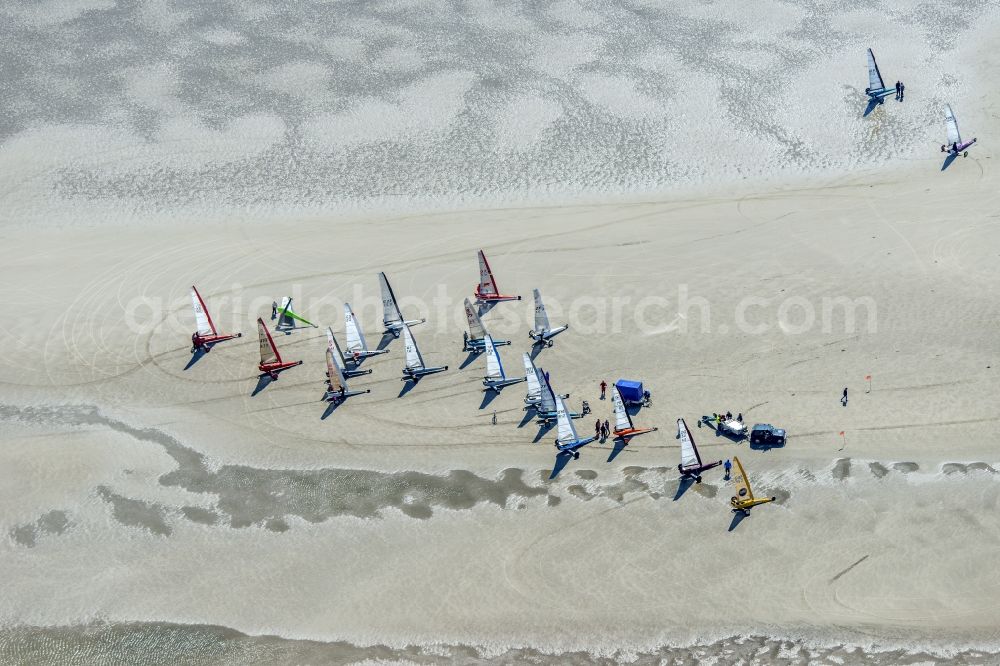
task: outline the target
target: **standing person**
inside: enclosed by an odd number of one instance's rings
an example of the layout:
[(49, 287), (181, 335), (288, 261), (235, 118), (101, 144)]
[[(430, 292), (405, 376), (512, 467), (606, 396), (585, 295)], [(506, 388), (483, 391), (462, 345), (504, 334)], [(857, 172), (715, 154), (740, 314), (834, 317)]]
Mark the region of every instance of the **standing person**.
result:
[(599, 438), (601, 436), (602, 428), (602, 423), (600, 419), (598, 418), (595, 424), (595, 437)]
[(492, 416), (492, 425), (496, 425), (497, 423), (497, 415), (496, 410), (494, 410)]
[(603, 424), (603, 428), (605, 435), (604, 433), (605, 438), (609, 436), (611, 432), (611, 429), (610, 424), (608, 420), (605, 420)]
[(603, 400), (605, 399), (606, 393), (607, 384), (605, 380), (602, 380), (600, 384), (600, 399)]
[(848, 403), (848, 389), (846, 386), (843, 390), (842, 399), (842, 405), (846, 407)]
[(901, 82), (897, 80), (895, 84), (895, 98), (898, 102), (899, 101), (901, 100)]
[(468, 341), (469, 337), (467, 332), (463, 330), (463, 351), (467, 351), (468, 349)]
[(732, 465), (730, 460), (727, 458), (724, 464), (724, 469), (725, 473), (724, 480), (729, 480), (731, 472)]
[(900, 101), (903, 101), (905, 96), (905, 84), (901, 83), (900, 86)]
[(275, 320), (277, 317), (277, 311), (278, 305), (276, 301), (272, 301), (272, 305), (271, 320)]

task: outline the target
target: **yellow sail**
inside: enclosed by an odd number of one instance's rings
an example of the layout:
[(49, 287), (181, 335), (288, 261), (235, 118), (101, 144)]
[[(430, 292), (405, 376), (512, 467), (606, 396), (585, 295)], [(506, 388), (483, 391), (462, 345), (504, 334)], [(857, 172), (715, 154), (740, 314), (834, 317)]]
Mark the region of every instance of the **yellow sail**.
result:
[(740, 503), (753, 500), (754, 498), (748, 478), (738, 457), (734, 456), (733, 460), (735, 469), (733, 479), (735, 490), (735, 499)]

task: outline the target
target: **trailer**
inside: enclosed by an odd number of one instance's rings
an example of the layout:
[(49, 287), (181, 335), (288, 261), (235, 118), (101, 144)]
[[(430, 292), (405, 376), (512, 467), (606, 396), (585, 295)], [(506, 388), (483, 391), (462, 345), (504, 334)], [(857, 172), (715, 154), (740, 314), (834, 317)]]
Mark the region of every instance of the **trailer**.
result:
[(626, 406), (633, 405), (639, 405), (647, 407), (651, 405), (651, 395), (649, 391), (644, 389), (642, 381), (620, 379), (615, 382), (615, 387), (621, 397), (623, 402)]
[(704, 425), (715, 429), (717, 435), (724, 435), (736, 441), (741, 441), (747, 438), (748, 434), (748, 428), (743, 422), (733, 418), (727, 419), (725, 415), (717, 414), (713, 414), (710, 416), (702, 416), (698, 423), (699, 428)]

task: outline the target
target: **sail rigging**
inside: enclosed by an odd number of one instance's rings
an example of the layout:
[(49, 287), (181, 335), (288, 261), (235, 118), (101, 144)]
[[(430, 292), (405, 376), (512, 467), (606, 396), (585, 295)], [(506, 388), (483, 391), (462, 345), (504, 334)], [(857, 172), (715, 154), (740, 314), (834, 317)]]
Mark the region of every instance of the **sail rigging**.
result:
[(258, 328), (261, 366), (277, 363), (282, 363), (280, 355), (267, 328), (262, 319), (258, 318)]
[(198, 335), (205, 337), (217, 335), (217, 331), (205, 304), (195, 286), (191, 286), (191, 296), (195, 316)]

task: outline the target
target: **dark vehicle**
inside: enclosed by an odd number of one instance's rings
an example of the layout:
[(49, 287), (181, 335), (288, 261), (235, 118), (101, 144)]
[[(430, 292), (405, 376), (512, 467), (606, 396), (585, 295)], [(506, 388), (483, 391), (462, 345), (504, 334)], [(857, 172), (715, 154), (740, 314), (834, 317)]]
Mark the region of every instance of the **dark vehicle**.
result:
[(755, 424), (752, 429), (750, 435), (750, 447), (769, 447), (784, 446), (786, 442), (786, 433), (784, 429), (776, 428), (769, 424)]

